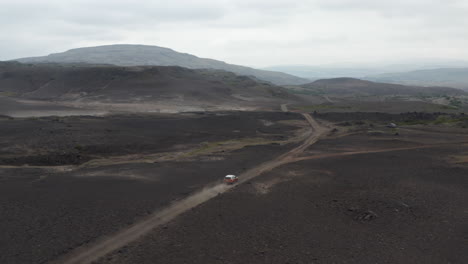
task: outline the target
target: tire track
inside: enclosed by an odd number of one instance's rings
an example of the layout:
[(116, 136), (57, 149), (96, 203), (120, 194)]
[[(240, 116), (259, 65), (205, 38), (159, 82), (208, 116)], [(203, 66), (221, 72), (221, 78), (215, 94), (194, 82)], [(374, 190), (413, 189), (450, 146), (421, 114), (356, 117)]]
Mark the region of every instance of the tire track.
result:
[[(154, 213), (145, 219), (126, 228), (112, 235), (99, 239), (91, 244), (82, 246), (75, 249), (69, 253), (50, 263), (75, 264), (89, 264), (122, 247), (138, 239), (158, 227), (170, 221), (185, 212), (235, 187), (236, 185), (217, 184), (206, 188), (198, 192), (172, 204), (165, 208)], [(319, 140), (320, 137), (330, 130), (321, 126), (308, 114), (304, 113), (303, 115), (310, 125), (312, 129), (310, 134), (301, 145), (270, 161), (261, 164), (247, 171), (239, 176), (240, 179), (239, 184), (246, 182), (264, 173), (287, 163), (294, 162), (299, 154), (300, 154), (307, 148)]]
[(341, 157), (355, 155), (364, 154), (379, 153), (399, 151), (408, 150), (423, 149), (434, 148), (453, 145), (463, 145), (468, 143), (467, 141), (462, 141), (460, 142), (444, 143), (424, 145), (420, 146), (406, 147), (395, 148), (381, 149), (370, 150), (345, 152), (337, 153), (321, 154), (309, 156), (301, 157), (294, 158), (294, 162), (297, 162), (306, 160), (319, 159), (337, 157)]

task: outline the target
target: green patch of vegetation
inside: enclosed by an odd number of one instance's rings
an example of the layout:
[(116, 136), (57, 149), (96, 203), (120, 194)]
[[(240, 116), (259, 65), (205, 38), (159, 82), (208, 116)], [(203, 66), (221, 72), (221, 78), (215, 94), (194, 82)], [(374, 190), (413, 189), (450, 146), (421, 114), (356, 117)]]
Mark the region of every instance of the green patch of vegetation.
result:
[(294, 94), (312, 95), (313, 96), (320, 96), (325, 94), (325, 91), (322, 89), (313, 89), (315, 90), (309, 89), (290, 89), (289, 91)]
[(385, 135), (385, 132), (384, 131), (376, 130), (371, 130), (366, 133), (370, 136), (378, 136)]
[(454, 107), (454, 108), (458, 109), (462, 107), (462, 101), (456, 98), (452, 98), (449, 102), (450, 102), (450, 106)]
[(385, 100), (395, 101), (404, 100), (405, 98), (405, 97), (398, 95), (394, 95), (396, 96), (392, 96), (384, 99), (387, 99)]
[(0, 96), (11, 97), (16, 96), (17, 94), (13, 92), (5, 91), (1, 92), (0, 91)]
[(420, 99), (426, 100), (428, 99), (439, 98), (436, 96), (426, 95), (422, 94), (417, 94), (416, 97)]
[(287, 98), (289, 97), (289, 94), (286, 92), (280, 89), (277, 89), (273, 88), (266, 86), (268, 87), (262, 86), (254, 86), (259, 88), (256, 89), (261, 89), (261, 88), (266, 90), (266, 92), (270, 93), (273, 97), (286, 99)]
[(441, 115), (437, 117), (437, 119), (432, 123), (437, 125), (442, 124), (450, 124), (459, 122), (460, 120), (456, 118), (452, 118), (449, 116)]
[(457, 110), (458, 108), (454, 106), (450, 105), (444, 105), (440, 106), (440, 109), (445, 110)]
[(78, 151), (82, 151), (83, 150), (83, 146), (79, 145), (76, 145), (74, 148)]
[(311, 112), (310, 111), (322, 110), (331, 109), (351, 109), (351, 107), (349, 106), (341, 106), (329, 104), (320, 104), (318, 105), (314, 105), (298, 106), (294, 107), (298, 110)]
[(410, 120), (406, 120), (398, 123), (398, 125), (459, 125), (459, 126), (464, 128), (468, 127), (468, 117), (464, 116), (465, 115), (457, 116), (444, 115), (440, 115), (434, 120), (424, 120), (420, 119)]
[(406, 120), (404, 121), (396, 123), (399, 125), (427, 125), (432, 123), (434, 121), (432, 120)]
[(243, 138), (245, 139), (231, 140), (222, 141), (214, 142), (207, 142), (203, 143), (200, 147), (189, 152), (184, 154), (182, 157), (190, 157), (207, 154), (221, 150), (232, 150), (241, 148), (246, 146), (259, 145), (263, 145), (275, 143), (281, 143), (277, 141), (268, 140), (263, 138)]
[(202, 144), (202, 146), (194, 150), (189, 152), (182, 156), (189, 157), (199, 155), (210, 152), (215, 148), (216, 148), (224, 144), (226, 142), (209, 142)]

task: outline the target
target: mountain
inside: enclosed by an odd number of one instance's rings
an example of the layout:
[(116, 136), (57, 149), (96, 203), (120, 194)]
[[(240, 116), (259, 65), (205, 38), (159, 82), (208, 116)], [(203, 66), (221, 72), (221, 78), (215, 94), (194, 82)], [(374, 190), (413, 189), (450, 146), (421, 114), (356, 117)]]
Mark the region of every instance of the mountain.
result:
[(366, 76), (372, 74), (378, 74), (383, 72), (378, 70), (372, 69), (355, 67), (346, 68), (348, 67), (333, 67), (311, 66), (292, 65), (290, 66), (276, 66), (264, 68), (264, 70), (278, 71), (283, 72), (311, 80), (323, 79), (327, 78), (350, 77), (356, 78)]
[(446, 86), (460, 88), (468, 90), (468, 68), (443, 68), (439, 69), (422, 70), (407, 72), (393, 73), (389, 73), (371, 76), (366, 77), (367, 80), (383, 82), (403, 84), (408, 85), (431, 86)]
[(261, 80), (267, 81), (279, 85), (294, 85), (307, 83), (308, 80), (287, 74), (279, 72), (260, 70), (247, 67), (229, 64), (224, 62), (211, 59), (201, 58), (189, 54), (177, 52), (171, 49), (156, 46), (136, 45), (112, 45), (74, 49), (61, 53), (57, 53), (42, 57), (36, 57), (17, 59), (16, 61), (24, 63), (78, 63), (101, 64), (108, 64), (122, 66), (178, 66), (193, 69), (213, 69), (229, 71), (240, 75), (253, 76)]
[(400, 95), (421, 96), (419, 95), (429, 96), (452, 95), (463, 95), (467, 93), (459, 89), (444, 87), (429, 87), (407, 86), (395, 84), (381, 83), (351, 78), (336, 78), (332, 79), (324, 79), (300, 86), (306, 90), (321, 94), (346, 95), (375, 96)]
[(397, 72), (404, 72), (435, 69), (446, 68), (458, 69), (459, 68), (468, 68), (468, 62), (460, 60), (424, 59), (413, 59), (415, 60), (400, 61), (386, 64), (378, 63), (346, 63), (323, 65), (314, 66), (310, 65), (282, 65), (263, 68), (265, 70), (278, 71), (313, 80), (331, 78), (345, 77), (362, 78), (369, 76), (373, 77), (382, 74)]
[(132, 67), (88, 65), (23, 64), (15, 62), (0, 63), (0, 96), (5, 96), (24, 99), (84, 103), (123, 104), (134, 104), (159, 105), (169, 108), (178, 108), (184, 109), (196, 107), (203, 109), (213, 107), (231, 109), (247, 106), (252, 107), (268, 105), (278, 107), (280, 103), (297, 102), (299, 99), (284, 88), (258, 81), (246, 76), (240, 76), (226, 71), (201, 69), (197, 70), (173, 66), (144, 66)]

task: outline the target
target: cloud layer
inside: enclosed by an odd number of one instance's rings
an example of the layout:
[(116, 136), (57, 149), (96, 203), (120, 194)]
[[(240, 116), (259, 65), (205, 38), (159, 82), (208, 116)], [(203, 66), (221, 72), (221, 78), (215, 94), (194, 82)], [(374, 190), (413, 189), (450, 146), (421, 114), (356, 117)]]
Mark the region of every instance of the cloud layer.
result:
[(440, 58), (468, 60), (468, 15), (468, 0), (400, 0), (386, 1), (364, 0), (309, 0), (305, 1), (277, 0), (157, 0), (150, 1), (136, 0), (102, 0), (98, 1), (82, 0), (0, 0), (0, 60), (59, 52), (78, 47), (118, 43), (135, 43), (169, 47), (179, 51), (245, 65), (260, 66), (283, 64), (322, 64), (346, 62), (377, 62), (426, 58)]

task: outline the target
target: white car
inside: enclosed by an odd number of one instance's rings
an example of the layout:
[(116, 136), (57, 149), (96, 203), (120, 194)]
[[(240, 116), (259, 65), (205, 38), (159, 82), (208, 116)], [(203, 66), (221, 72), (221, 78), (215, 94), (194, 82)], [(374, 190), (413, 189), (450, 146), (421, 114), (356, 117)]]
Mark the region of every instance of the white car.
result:
[(238, 182), (239, 179), (238, 178), (236, 175), (226, 175), (224, 179), (224, 182), (228, 184), (234, 184), (234, 183)]

